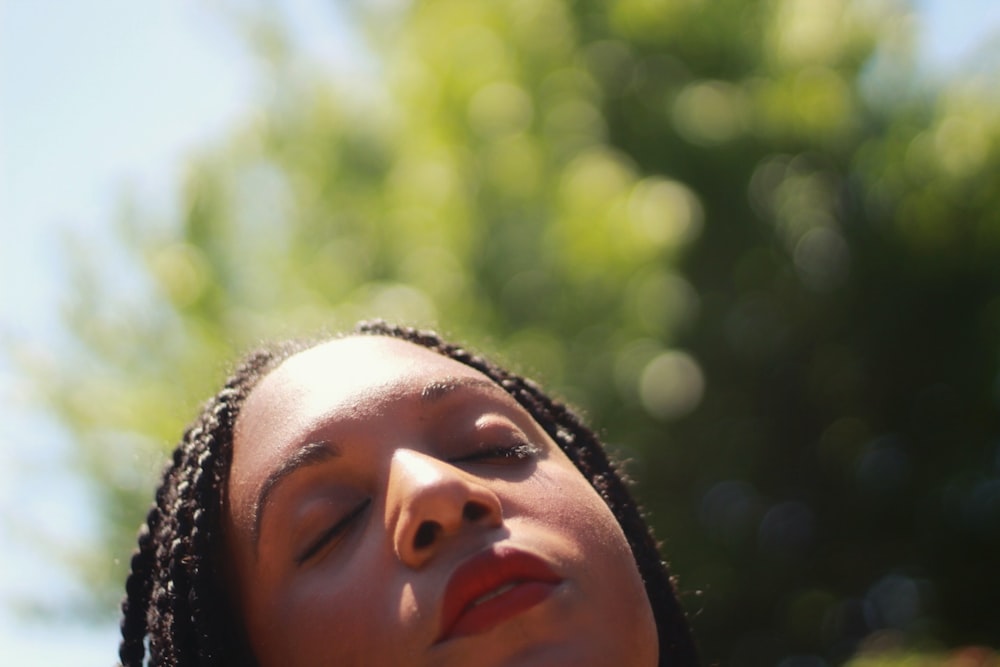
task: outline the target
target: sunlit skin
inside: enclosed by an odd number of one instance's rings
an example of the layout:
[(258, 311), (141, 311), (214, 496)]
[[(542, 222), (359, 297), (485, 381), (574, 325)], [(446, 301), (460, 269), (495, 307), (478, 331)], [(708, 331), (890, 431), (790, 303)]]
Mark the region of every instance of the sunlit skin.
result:
[[(333, 341), (294, 356), (264, 378), (248, 397), (237, 420), (225, 515), (226, 546), (232, 564), (231, 583), (251, 647), (262, 667), (339, 665), (412, 666), (422, 665), (654, 667), (658, 654), (655, 624), (646, 595), (624, 535), (604, 502), (544, 431), (516, 401), (476, 370), (408, 342), (384, 337), (364, 336)], [(512, 597), (476, 602), (489, 611), (485, 616), (467, 615), (455, 631), (447, 629), (445, 592), (458, 569), (490, 551), (516, 554), (552, 573), (554, 582), (514, 586)]]

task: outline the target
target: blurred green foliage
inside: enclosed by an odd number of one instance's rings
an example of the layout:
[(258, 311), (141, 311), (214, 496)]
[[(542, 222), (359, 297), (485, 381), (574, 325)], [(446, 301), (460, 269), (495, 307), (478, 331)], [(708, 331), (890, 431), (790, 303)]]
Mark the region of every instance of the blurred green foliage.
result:
[[(906, 652), (882, 646), (863, 650), (861, 654), (847, 663), (847, 667), (997, 667), (1000, 663), (1000, 656), (993, 650), (979, 646), (969, 646), (946, 653), (934, 652)], [(876, 638), (875, 644), (879, 643), (885, 638)]]
[[(377, 317), (439, 329), (519, 367), (581, 408), (629, 464), (675, 571), (707, 660), (733, 666), (841, 664), (868, 638), (889, 632), (907, 647), (1000, 646), (1000, 457), (998, 347), (1000, 340), (1000, 114), (989, 76), (924, 89), (911, 63), (911, 24), (902, 8), (872, 2), (769, 0), (426, 0), (390, 9), (356, 6), (358, 27), (369, 36), (369, 81), (346, 84), (326, 77), (297, 53), (273, 17), (251, 25), (267, 96), (257, 113), (192, 162), (176, 218), (155, 220), (138, 205), (123, 209), (120, 226), (130, 285), (78, 252), (78, 279), (68, 316), (75, 353), (42, 377), (104, 504), (108, 551), (124, 559), (147, 503), (161, 454), (223, 377), (228, 361), (261, 339), (349, 328), (358, 318)], [(100, 566), (97, 587), (116, 598), (123, 571)]]

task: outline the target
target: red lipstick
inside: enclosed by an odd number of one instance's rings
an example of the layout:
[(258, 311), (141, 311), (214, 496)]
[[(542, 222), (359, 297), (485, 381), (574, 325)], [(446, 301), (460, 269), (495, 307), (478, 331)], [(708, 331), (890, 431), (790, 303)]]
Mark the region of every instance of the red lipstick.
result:
[(482, 633), (540, 603), (552, 594), (562, 579), (547, 562), (536, 556), (512, 547), (500, 545), (492, 547), (469, 558), (454, 571), (445, 588), (441, 614), (440, 633), (435, 643), (440, 643), (454, 638)]

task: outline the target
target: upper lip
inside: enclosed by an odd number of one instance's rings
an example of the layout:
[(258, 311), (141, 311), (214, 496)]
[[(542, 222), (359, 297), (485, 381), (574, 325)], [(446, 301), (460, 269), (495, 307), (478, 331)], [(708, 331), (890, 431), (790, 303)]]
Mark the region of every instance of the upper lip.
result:
[(440, 632), (436, 641), (440, 642), (447, 639), (452, 629), (465, 610), (478, 599), (506, 585), (528, 582), (560, 583), (562, 579), (546, 561), (535, 555), (508, 545), (494, 545), (469, 558), (458, 566), (448, 581), (444, 593), (440, 621)]

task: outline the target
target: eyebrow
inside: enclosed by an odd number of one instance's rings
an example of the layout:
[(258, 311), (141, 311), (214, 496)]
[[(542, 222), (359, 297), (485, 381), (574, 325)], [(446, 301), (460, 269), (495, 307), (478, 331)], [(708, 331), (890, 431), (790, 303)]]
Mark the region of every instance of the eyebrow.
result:
[(310, 442), (302, 447), (289, 457), (277, 468), (269, 474), (262, 484), (253, 508), (253, 540), (255, 547), (259, 541), (263, 512), (269, 497), (281, 481), (302, 468), (323, 463), (340, 456), (340, 450), (334, 443), (327, 441)]
[(458, 390), (465, 388), (478, 389), (485, 389), (502, 394), (509, 397), (508, 392), (495, 382), (486, 378), (463, 376), (434, 381), (426, 385), (421, 392), (421, 401), (425, 403), (434, 403), (439, 401)]

